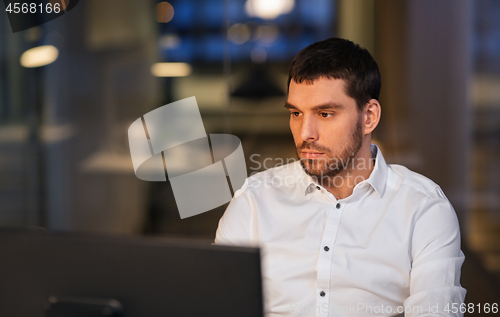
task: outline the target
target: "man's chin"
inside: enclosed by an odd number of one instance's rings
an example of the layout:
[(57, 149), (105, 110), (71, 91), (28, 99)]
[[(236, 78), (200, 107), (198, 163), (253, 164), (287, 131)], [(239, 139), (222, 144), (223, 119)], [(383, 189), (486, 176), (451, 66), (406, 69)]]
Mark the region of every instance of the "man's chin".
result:
[(301, 160), (301, 165), (303, 169), (306, 174), (319, 180), (326, 178), (333, 177), (337, 175), (342, 171), (340, 170), (332, 169), (332, 170), (327, 167), (323, 166), (317, 166), (318, 162), (314, 162), (317, 160)]
[(314, 163), (312, 164), (301, 162), (302, 167), (305, 173), (310, 176), (315, 178), (320, 179), (324, 177), (329, 177), (330, 175), (328, 174), (338, 174), (334, 171), (333, 173), (331, 172), (327, 169), (323, 168), (319, 168), (315, 166), (314, 167)]
[(306, 174), (319, 180), (320, 179), (322, 178), (321, 172), (320, 172), (316, 170), (311, 170), (313, 171), (306, 169), (304, 169), (304, 171)]

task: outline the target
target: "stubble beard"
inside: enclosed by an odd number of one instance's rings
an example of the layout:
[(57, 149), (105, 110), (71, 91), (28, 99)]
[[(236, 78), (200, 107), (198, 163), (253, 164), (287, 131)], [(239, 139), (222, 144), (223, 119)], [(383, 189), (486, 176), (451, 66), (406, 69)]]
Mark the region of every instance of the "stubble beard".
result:
[[(354, 163), (354, 159), (361, 148), (363, 140), (361, 117), (360, 117), (353, 132), (348, 146), (341, 150), (341, 154), (338, 156), (332, 156), (333, 150), (329, 148), (315, 145), (314, 143), (306, 142), (297, 147), (297, 154), (299, 157), (300, 162), (303, 169), (306, 174), (319, 180), (336, 176), (340, 173), (353, 168)], [(315, 150), (326, 154), (330, 159), (300, 159), (299, 153), (304, 149)]]

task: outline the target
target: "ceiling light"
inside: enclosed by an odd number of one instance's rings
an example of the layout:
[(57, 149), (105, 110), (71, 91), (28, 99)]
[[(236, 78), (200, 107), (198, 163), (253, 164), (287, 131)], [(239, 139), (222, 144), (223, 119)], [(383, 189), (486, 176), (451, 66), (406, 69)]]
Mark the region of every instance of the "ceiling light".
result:
[(252, 17), (261, 17), (259, 18), (270, 20), (275, 18), (282, 14), (286, 14), (292, 11), (294, 4), (295, 0), (248, 0), (245, 4), (245, 8), (248, 15)]
[(24, 67), (28, 68), (32, 68), (44, 66), (48, 65), (54, 62), (58, 57), (59, 53), (58, 49), (54, 46), (50, 45), (45, 45), (43, 46), (39, 46), (28, 50), (23, 53), (20, 58), (20, 64)]
[(184, 77), (190, 75), (192, 70), (191, 65), (184, 63), (176, 63), (170, 62), (168, 63), (159, 63), (153, 64), (151, 68), (151, 72), (154, 76), (159, 77)]

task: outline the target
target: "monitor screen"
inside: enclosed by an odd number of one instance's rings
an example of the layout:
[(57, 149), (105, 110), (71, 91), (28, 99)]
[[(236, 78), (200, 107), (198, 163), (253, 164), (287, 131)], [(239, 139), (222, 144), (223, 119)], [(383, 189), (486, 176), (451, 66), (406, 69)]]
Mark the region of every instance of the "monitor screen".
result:
[(149, 316), (263, 316), (262, 292), (259, 249), (250, 248), (214, 246), (198, 242), (160, 238), (103, 236), (8, 230), (0, 230), (0, 316), (29, 316), (33, 317), (78, 316), (124, 316), (128, 317)]

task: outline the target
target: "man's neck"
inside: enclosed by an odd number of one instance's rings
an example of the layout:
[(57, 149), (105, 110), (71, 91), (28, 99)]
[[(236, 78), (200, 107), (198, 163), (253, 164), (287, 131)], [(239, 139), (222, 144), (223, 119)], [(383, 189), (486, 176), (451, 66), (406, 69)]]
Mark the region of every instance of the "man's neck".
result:
[(374, 168), (374, 157), (372, 159), (371, 146), (363, 146), (353, 160), (347, 164), (345, 169), (335, 176), (331, 177), (327, 180), (323, 182), (322, 186), (335, 196), (338, 199), (343, 199), (352, 195), (354, 189), (357, 184), (369, 178)]

